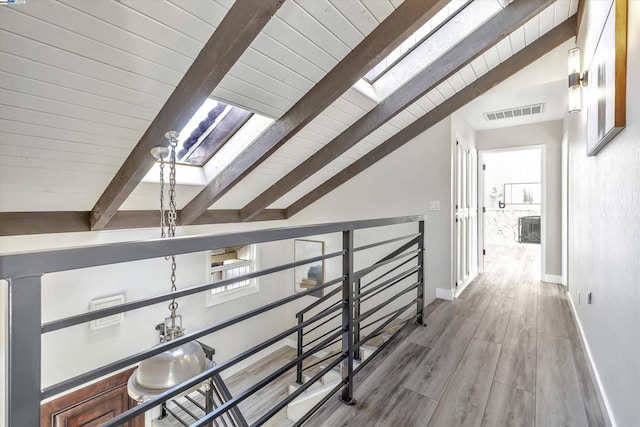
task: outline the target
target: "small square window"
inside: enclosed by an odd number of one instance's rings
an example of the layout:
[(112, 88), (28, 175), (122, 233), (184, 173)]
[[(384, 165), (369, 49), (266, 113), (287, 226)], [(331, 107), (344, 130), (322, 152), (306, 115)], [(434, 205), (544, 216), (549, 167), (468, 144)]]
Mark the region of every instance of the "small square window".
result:
[[(214, 283), (246, 275), (257, 270), (257, 249), (256, 245), (247, 245), (241, 247), (227, 248), (210, 252), (209, 280)], [(207, 291), (207, 306), (216, 305), (257, 292), (259, 289), (257, 277), (228, 284), (224, 286)]]

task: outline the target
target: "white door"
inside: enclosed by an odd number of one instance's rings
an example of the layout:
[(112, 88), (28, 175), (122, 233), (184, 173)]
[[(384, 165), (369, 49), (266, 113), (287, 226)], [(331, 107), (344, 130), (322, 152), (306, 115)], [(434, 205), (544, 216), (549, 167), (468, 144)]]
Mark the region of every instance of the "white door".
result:
[(478, 234), (477, 230), (478, 222), (477, 197), (477, 151), (472, 147), (467, 147), (463, 140), (459, 139), (456, 143), (455, 166), (454, 176), (455, 180), (455, 210), (454, 217), (455, 223), (454, 242), (455, 246), (454, 253), (455, 260), (454, 279), (454, 289), (455, 295), (477, 275), (478, 257)]

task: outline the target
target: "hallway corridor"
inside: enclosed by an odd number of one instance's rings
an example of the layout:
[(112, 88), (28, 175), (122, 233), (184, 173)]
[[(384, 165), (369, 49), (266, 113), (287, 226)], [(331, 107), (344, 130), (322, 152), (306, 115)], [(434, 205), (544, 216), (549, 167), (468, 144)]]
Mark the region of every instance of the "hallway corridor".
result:
[[(496, 248), (494, 258), (488, 259), (485, 273), (479, 277), (453, 302), (437, 300), (427, 308), (427, 327), (410, 326), (394, 340), (374, 364), (356, 377), (356, 407), (346, 406), (333, 399), (312, 417), (306, 425), (315, 426), (518, 426), (605, 426), (587, 359), (562, 286), (541, 282), (539, 278), (538, 245), (521, 245)], [(513, 262), (501, 262), (500, 254), (509, 255)]]

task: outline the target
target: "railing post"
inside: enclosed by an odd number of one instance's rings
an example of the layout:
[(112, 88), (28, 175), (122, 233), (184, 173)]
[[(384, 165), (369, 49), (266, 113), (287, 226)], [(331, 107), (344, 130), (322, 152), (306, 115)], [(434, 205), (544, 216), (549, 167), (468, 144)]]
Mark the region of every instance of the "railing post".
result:
[(342, 340), (342, 352), (346, 356), (343, 362), (342, 376), (346, 382), (339, 400), (348, 405), (355, 405), (356, 401), (353, 397), (353, 383), (354, 319), (354, 293), (353, 286), (354, 282), (353, 278), (354, 266), (354, 230), (351, 229), (343, 231), (343, 248), (345, 252), (343, 256), (343, 267), (342, 302), (343, 306), (342, 311), (342, 325), (343, 329)]
[(417, 288), (417, 298), (416, 305), (417, 303), (416, 311), (417, 309), (416, 323), (423, 326), (426, 326), (423, 319), (424, 307), (424, 286), (425, 288), (424, 279), (424, 248), (425, 238), (424, 221), (419, 221), (418, 225), (420, 234), (418, 238), (418, 264), (420, 267), (418, 271), (418, 278), (419, 284)]
[(9, 279), (8, 294), (8, 337), (8, 427), (40, 426), (41, 358), (41, 275), (35, 276)]
[[(297, 357), (299, 358), (303, 353), (303, 330), (302, 328), (297, 331)], [(296, 366), (296, 382), (301, 385), (303, 382), (302, 374), (303, 362), (301, 359)], [(298, 324), (299, 326), (303, 321), (303, 313), (297, 314)]]
[[(361, 285), (361, 279), (359, 278), (355, 284), (354, 309), (354, 319), (356, 319), (360, 316), (361, 312), (361, 303), (360, 299)], [(354, 343), (359, 343), (361, 335), (360, 332), (360, 323), (354, 323)], [(361, 360), (360, 354), (360, 350), (355, 350), (353, 357), (357, 360)]]

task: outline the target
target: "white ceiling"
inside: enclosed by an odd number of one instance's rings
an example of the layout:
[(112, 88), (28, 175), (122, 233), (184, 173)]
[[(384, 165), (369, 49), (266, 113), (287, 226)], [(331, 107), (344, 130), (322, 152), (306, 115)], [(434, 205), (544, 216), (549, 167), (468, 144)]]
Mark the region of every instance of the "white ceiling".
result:
[[(132, 0), (110, 1), (65, 0), (30, 0), (20, 6), (0, 6), (0, 211), (87, 211), (93, 206), (234, 1), (227, 0)], [(277, 119), (403, 2), (399, 0), (287, 0), (211, 95), (216, 99)], [(568, 18), (577, 9), (577, 0), (559, 0), (335, 160), (270, 206), (282, 209), (311, 190)], [(239, 209), (377, 105), (374, 101), (351, 88), (210, 208)], [(565, 101), (551, 98), (561, 93), (559, 81), (566, 79), (566, 56), (561, 53), (549, 61), (559, 72), (549, 73), (549, 68), (527, 69), (461, 111), (476, 128), (483, 128), (476, 117), (478, 111), (523, 105), (522, 101), (543, 94), (548, 101), (548, 117), (557, 117)], [(157, 209), (154, 184), (141, 183), (125, 203), (124, 209)], [(202, 188), (202, 184), (181, 188), (181, 207)]]

